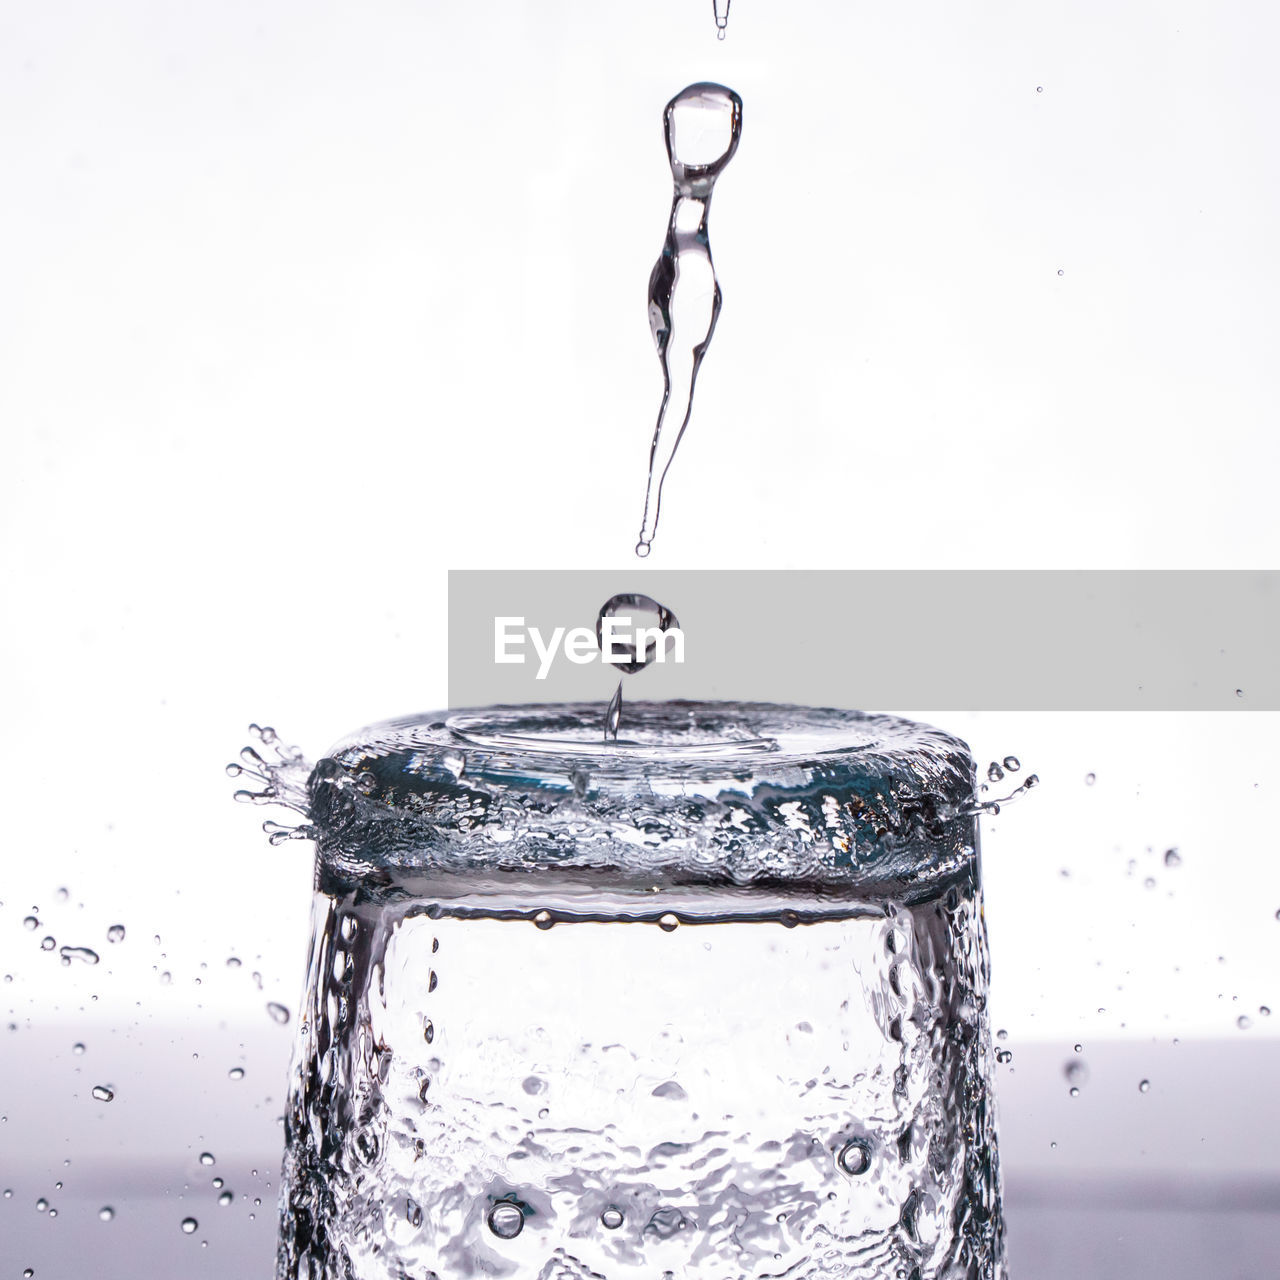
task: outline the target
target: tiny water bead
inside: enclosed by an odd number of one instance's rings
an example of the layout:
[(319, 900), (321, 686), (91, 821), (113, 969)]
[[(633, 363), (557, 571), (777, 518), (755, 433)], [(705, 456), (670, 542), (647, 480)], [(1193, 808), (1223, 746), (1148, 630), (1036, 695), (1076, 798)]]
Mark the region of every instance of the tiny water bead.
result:
[(536, 913), (532, 918), (534, 923), (537, 928), (544, 931), (550, 929), (554, 926), (555, 922), (554, 918), (550, 912), (544, 909)]
[(1009, 772), (1017, 772), (1021, 767), (1019, 759), (1016, 756), (1010, 755), (1004, 758), (1003, 763), (1004, 769)]
[(213, 1166), (216, 1162), (215, 1156), (211, 1152), (205, 1151), (200, 1154), (199, 1159), (201, 1165), (206, 1166)]
[(104, 1085), (94, 1085), (91, 1091), (93, 1099), (103, 1102), (111, 1102), (114, 1098), (114, 1091), (110, 1088)]
[(1139, 1083), (1138, 1088), (1140, 1093), (1145, 1094), (1149, 1092), (1151, 1086), (1149, 1079), (1142, 1079)]
[(219, 1196), (217, 1203), (222, 1207), (230, 1206), (234, 1200), (234, 1193), (230, 1190), (223, 1190)]
[(1252, 1019), (1246, 1015), (1240, 1015), (1236, 1020), (1236, 1025), (1239, 1030), (1247, 1030), (1251, 1028), (1253, 1024)]
[(837, 1162), (842, 1171), (852, 1176), (857, 1176), (866, 1172), (871, 1166), (871, 1148), (869, 1143), (862, 1139), (853, 1139), (846, 1143), (839, 1152)]
[(37, 916), (33, 915), (28, 915), (23, 920), (23, 927), (28, 931), (33, 931), (39, 927), (40, 922)]
[(672, 932), (678, 928), (680, 922), (677, 916), (671, 913), (665, 913), (657, 921), (659, 928), (665, 932)]
[(199, 1225), (198, 1220), (193, 1217), (187, 1217), (182, 1220), (180, 1225), (183, 1233), (190, 1235), (197, 1230)]
[(495, 1236), (505, 1240), (513, 1239), (521, 1233), (525, 1221), (523, 1209), (513, 1201), (500, 1201), (491, 1209), (487, 1220), (489, 1228)]
[(1165, 866), (1172, 868), (1179, 867), (1182, 863), (1182, 859), (1177, 848), (1168, 848), (1163, 855), (1163, 861)]
[(78, 1056), (85, 1054), (86, 1049), (85, 1043), (80, 1042), (76, 1042), (72, 1047), (72, 1053)]
[(109, 927), (107, 931), (107, 937), (109, 942), (113, 944), (117, 944), (125, 940), (126, 934), (126, 930), (124, 924), (114, 924)]
[(109, 1206), (103, 1206), (98, 1212), (98, 1216), (101, 1221), (107, 1222), (112, 1220), (115, 1215), (115, 1211), (113, 1207)]
[(622, 1211), (615, 1207), (609, 1207), (603, 1211), (600, 1218), (601, 1224), (608, 1230), (615, 1230), (622, 1226), (625, 1219)]
[(245, 1070), (241, 1067), (233, 1067), (228, 1072), (228, 1078), (234, 1081), (238, 1081), (244, 1078), (245, 1074)]
[(41, 941), (40, 945), (42, 950), (47, 951), (53, 951), (57, 945), (55, 937), (50, 936), (46, 936)]
[(284, 1025), (288, 1023), (290, 1019), (290, 1011), (286, 1006), (278, 1002), (267, 1002), (266, 1010), (273, 1021), (279, 1025)]
[(45, 1212), (49, 1206), (48, 1200), (43, 1197), (39, 1197), (35, 1203), (35, 1207), (38, 1212)]
[(1096, 774), (1093, 772), (1088, 772), (1085, 776), (1085, 785), (1092, 786), (1096, 784)]

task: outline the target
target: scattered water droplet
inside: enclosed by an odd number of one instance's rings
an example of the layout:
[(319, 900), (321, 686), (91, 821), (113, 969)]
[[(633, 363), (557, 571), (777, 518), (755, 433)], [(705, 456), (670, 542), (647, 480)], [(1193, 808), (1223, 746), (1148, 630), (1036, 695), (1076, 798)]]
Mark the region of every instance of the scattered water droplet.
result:
[(40, 945), (42, 950), (47, 951), (51, 951), (57, 946), (55, 938), (51, 936), (46, 936), (41, 941)]
[(502, 1239), (513, 1239), (521, 1233), (524, 1225), (524, 1214), (520, 1206), (510, 1201), (499, 1201), (491, 1210), (487, 1218), (488, 1225), (493, 1234)]
[(183, 1232), (189, 1235), (194, 1233), (198, 1227), (198, 1222), (194, 1217), (189, 1217), (183, 1219), (180, 1225)]
[(243, 1068), (238, 1066), (231, 1068), (228, 1072), (228, 1078), (237, 1081), (244, 1078), (245, 1072)]
[(525, 1078), (522, 1084), (523, 1091), (527, 1094), (533, 1096), (539, 1095), (545, 1092), (547, 1088), (546, 1081), (536, 1076), (530, 1076)]
[(1150, 1091), (1150, 1081), (1146, 1079), (1142, 1079), (1138, 1086), (1139, 1092), (1144, 1094)]
[(1150, 890), (1156, 888), (1156, 880), (1152, 877), (1146, 877), (1143, 882), (1146, 889)]
[(1004, 769), (1009, 772), (1017, 772), (1021, 767), (1019, 759), (1015, 756), (1009, 755), (1004, 758), (1003, 763)]
[(1182, 863), (1182, 858), (1176, 848), (1170, 848), (1165, 851), (1163, 858), (1164, 864), (1168, 867), (1179, 867)]
[(38, 1212), (45, 1212), (49, 1206), (48, 1200), (40, 1196), (35, 1203), (35, 1207)]
[(1002, 1065), (1007, 1064), (1013, 1060), (1013, 1051), (1007, 1050), (997, 1050), (995, 1054), (996, 1061)]
[(1236, 1024), (1237, 1028), (1243, 1031), (1251, 1028), (1253, 1024), (1251, 1018), (1246, 1015), (1240, 1015), (1236, 1020)]
[(81, 1042), (76, 1042), (72, 1047), (73, 1054), (78, 1056), (83, 1055), (86, 1050), (85, 1044)]
[(987, 777), (990, 782), (1000, 782), (1004, 777), (1004, 772), (999, 764), (993, 761), (990, 764), (987, 771)]
[(1073, 1085), (1082, 1085), (1087, 1083), (1089, 1074), (1087, 1065), (1082, 1061), (1068, 1061), (1064, 1067), (1064, 1074), (1068, 1082)]
[(218, 1198), (217, 1202), (220, 1206), (225, 1207), (231, 1205), (234, 1200), (234, 1193), (229, 1189), (221, 1192)]
[(1069, 1095), (1073, 1098), (1078, 1097), (1080, 1092), (1079, 1087), (1072, 1086), (1069, 1090)]
[(111, 1102), (115, 1096), (113, 1090), (103, 1085), (95, 1085), (92, 1089), (92, 1097), (97, 1100), (103, 1102)]
[(40, 926), (40, 920), (34, 915), (28, 915), (23, 920), (23, 928), (29, 931), (33, 931)]
[(1263, 1005), (1260, 1006), (1258, 1011), (1260, 1015), (1266, 1017), (1271, 1015), (1271, 1009), (1267, 1006)]
[(107, 935), (108, 941), (113, 944), (122, 942), (125, 938), (126, 934), (126, 930), (124, 924), (114, 924), (108, 928)]
[(284, 1025), (288, 1023), (290, 1019), (290, 1011), (286, 1006), (278, 1002), (267, 1002), (266, 1009), (269, 1015), (274, 1022), (280, 1025)]
[(215, 1156), (211, 1152), (205, 1151), (200, 1154), (199, 1159), (202, 1166), (213, 1166), (216, 1162)]
[(99, 1219), (105, 1222), (113, 1219), (115, 1215), (115, 1210), (110, 1206), (103, 1206), (98, 1213)]
[(1096, 782), (1096, 775), (1094, 772), (1090, 772), (1085, 775), (1084, 781), (1087, 786), (1093, 786)]
[(865, 1139), (851, 1139), (839, 1152), (837, 1162), (841, 1170), (847, 1174), (857, 1176), (866, 1172), (871, 1164), (871, 1146)]

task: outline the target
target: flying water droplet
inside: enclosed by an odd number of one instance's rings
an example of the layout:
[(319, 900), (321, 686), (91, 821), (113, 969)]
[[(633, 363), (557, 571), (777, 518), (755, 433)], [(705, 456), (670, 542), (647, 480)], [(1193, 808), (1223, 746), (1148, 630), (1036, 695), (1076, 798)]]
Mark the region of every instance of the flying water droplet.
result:
[(113, 1219), (115, 1215), (115, 1211), (113, 1207), (109, 1206), (103, 1206), (98, 1213), (99, 1219), (105, 1222)]
[(1150, 1081), (1146, 1079), (1142, 1079), (1139, 1083), (1138, 1088), (1140, 1093), (1145, 1094), (1150, 1091)]
[(1242, 1031), (1250, 1029), (1253, 1025), (1252, 1020), (1248, 1015), (1240, 1015), (1236, 1021), (1237, 1028)]
[(35, 1203), (35, 1207), (38, 1212), (45, 1212), (49, 1206), (48, 1200), (40, 1196)]
[(47, 951), (53, 951), (57, 945), (55, 938), (51, 936), (46, 936), (41, 941), (40, 945), (42, 950)]
[(230, 1206), (234, 1200), (234, 1193), (229, 1189), (221, 1192), (216, 1203), (223, 1207)]
[(23, 928), (29, 931), (33, 931), (40, 926), (40, 920), (34, 915), (29, 915), (23, 918)]
[(290, 1019), (290, 1011), (286, 1006), (278, 1002), (267, 1002), (266, 1010), (273, 1021), (279, 1025), (284, 1025), (288, 1023)]
[(184, 1233), (189, 1235), (194, 1233), (198, 1228), (198, 1221), (192, 1217), (188, 1217), (181, 1221), (181, 1229)]
[(677, 916), (671, 913), (665, 913), (657, 921), (659, 928), (666, 932), (673, 932), (679, 925), (679, 920)]
[[(651, 446), (645, 505), (636, 554), (647, 556), (658, 526), (663, 486), (674, 455), (690, 419), (697, 375), (713, 334), (723, 299), (711, 257), (707, 221), (715, 181), (735, 154), (741, 134), (742, 100), (725, 86), (703, 82), (687, 86), (668, 103), (664, 111), (666, 144), (674, 185), (673, 200), (666, 238), (649, 280), (649, 322), (663, 371), (664, 390)], [(674, 407), (681, 420), (667, 422), (668, 411)]]
[(205, 1151), (200, 1154), (199, 1158), (200, 1164), (207, 1167), (212, 1166), (216, 1163), (215, 1157), (211, 1152)]
[(519, 1205), (511, 1201), (499, 1201), (491, 1210), (487, 1219), (488, 1226), (494, 1235), (505, 1240), (513, 1239), (521, 1233), (525, 1220), (523, 1211)]
[(98, 964), (100, 959), (99, 954), (89, 948), (65, 945), (60, 948), (61, 961), (65, 965), (70, 965), (73, 960), (92, 966)]
[(228, 1078), (234, 1081), (240, 1080), (244, 1078), (245, 1072), (243, 1068), (238, 1066), (231, 1068), (228, 1072)]
[(1164, 864), (1168, 867), (1177, 867), (1182, 864), (1182, 860), (1181, 856), (1176, 848), (1171, 848), (1166, 850), (1163, 856)]
[(1096, 775), (1094, 772), (1090, 772), (1085, 775), (1084, 781), (1087, 786), (1093, 786), (1096, 782)]
[(83, 1055), (86, 1050), (85, 1044), (81, 1042), (75, 1042), (72, 1047), (73, 1054), (78, 1056)]
[(1009, 755), (1004, 758), (1003, 763), (1004, 769), (1009, 772), (1017, 772), (1021, 767), (1019, 759), (1015, 756)]
[(103, 1102), (111, 1102), (115, 1096), (113, 1090), (103, 1085), (95, 1085), (91, 1091), (92, 1097), (97, 1100)]
[(115, 924), (110, 926), (107, 932), (108, 941), (113, 944), (122, 942), (125, 938), (126, 934), (126, 930), (124, 924)]
[(1079, 1086), (1087, 1083), (1089, 1073), (1087, 1065), (1082, 1061), (1070, 1061), (1064, 1065), (1064, 1074), (1069, 1084)]

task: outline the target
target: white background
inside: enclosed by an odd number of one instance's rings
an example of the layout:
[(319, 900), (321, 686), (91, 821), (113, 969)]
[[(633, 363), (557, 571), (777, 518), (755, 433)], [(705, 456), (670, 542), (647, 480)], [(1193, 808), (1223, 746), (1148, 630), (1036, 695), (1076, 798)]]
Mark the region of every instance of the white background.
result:
[[(722, 44), (703, 0), (567, 3), (118, 3), (0, 8), (0, 387), (5, 813), (0, 941), (4, 1010), (19, 1030), (159, 1018), (262, 1027), (267, 997), (294, 1004), (304, 962), (310, 871), (305, 845), (269, 849), (221, 771), (257, 719), (316, 754), (358, 724), (444, 702), (445, 572), (449, 567), (630, 567), (660, 381), (643, 300), (670, 204), (660, 108), (687, 81), (721, 79), (745, 99), (743, 144), (716, 193), (710, 228), (725, 304), (667, 496), (653, 563), (669, 567), (1276, 567), (1280, 538), (1275, 514), (1278, 172), (1275, 9), (1247, 3), (736, 4)], [(1226, 716), (939, 716), (985, 760), (1014, 751), (1044, 786), (986, 828), (996, 1019), (1018, 1044), (1276, 1035), (1258, 1005), (1279, 1002), (1275, 717), (1246, 710)], [(38, 949), (43, 935), (103, 951), (103, 966), (75, 974)], [(983, 627), (982, 600), (939, 627)], [(130, 933), (111, 949), (104, 928), (118, 919)]]

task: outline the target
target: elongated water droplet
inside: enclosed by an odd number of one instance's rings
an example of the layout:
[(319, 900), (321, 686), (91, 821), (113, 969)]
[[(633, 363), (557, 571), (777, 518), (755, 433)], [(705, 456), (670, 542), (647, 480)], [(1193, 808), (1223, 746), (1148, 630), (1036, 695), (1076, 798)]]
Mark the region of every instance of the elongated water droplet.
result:
[(91, 1091), (93, 1099), (103, 1102), (111, 1102), (115, 1096), (113, 1090), (104, 1085), (94, 1085)]
[(60, 948), (60, 955), (64, 964), (68, 965), (74, 960), (89, 965), (99, 964), (100, 956), (90, 948), (65, 945)]
[(697, 376), (712, 337), (723, 299), (711, 257), (707, 221), (715, 181), (736, 152), (741, 132), (742, 100), (725, 86), (703, 82), (687, 86), (668, 103), (664, 111), (666, 144), (674, 185), (672, 208), (663, 249), (649, 280), (649, 317), (652, 334), (662, 367), (664, 391), (651, 446), (644, 515), (635, 553), (643, 558), (649, 553), (659, 522), (663, 486), (674, 455), (690, 419)]

